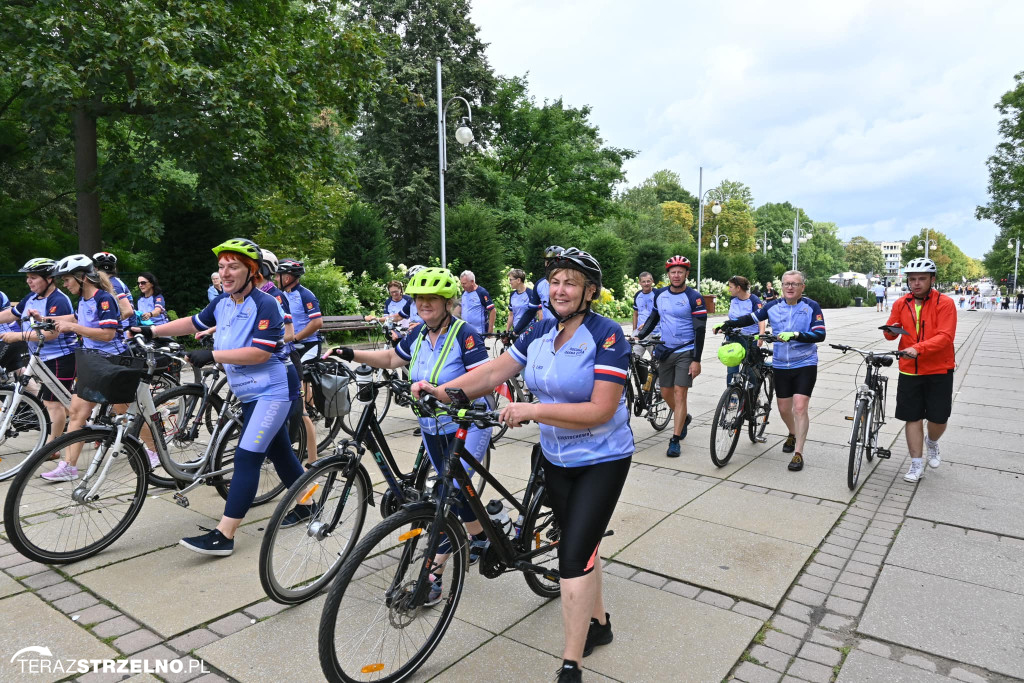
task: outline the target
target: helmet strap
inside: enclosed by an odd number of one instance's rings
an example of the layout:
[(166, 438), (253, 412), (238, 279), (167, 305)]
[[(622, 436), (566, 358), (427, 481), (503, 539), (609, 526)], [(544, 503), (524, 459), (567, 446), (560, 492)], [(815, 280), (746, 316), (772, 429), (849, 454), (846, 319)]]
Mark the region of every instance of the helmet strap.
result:
[(424, 325), (429, 333), (437, 333), (443, 330), (449, 323), (452, 317), (448, 309), (446, 303), (445, 308), (445, 314), (444, 316), (436, 327), (431, 327), (424, 321)]
[(554, 308), (552, 304), (549, 300), (546, 306), (558, 323), (559, 330), (563, 329), (568, 321), (577, 316), (586, 314), (589, 310), (585, 300), (586, 294), (586, 284), (583, 291), (580, 304), (577, 311), (565, 316), (560, 316)]

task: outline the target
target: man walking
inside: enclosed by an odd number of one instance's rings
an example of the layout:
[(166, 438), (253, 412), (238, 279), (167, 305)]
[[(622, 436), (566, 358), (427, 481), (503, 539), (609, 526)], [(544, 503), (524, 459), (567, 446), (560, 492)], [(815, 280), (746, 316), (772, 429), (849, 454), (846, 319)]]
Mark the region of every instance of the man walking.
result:
[(1024, 290), (1018, 289), (1016, 296), (1016, 312), (1021, 313), (1024, 306)]
[[(938, 441), (946, 429), (952, 406), (954, 359), (954, 342), (957, 319), (956, 305), (952, 299), (934, 289), (937, 267), (931, 259), (914, 258), (905, 267), (910, 292), (894, 303), (886, 326), (899, 326), (910, 334), (894, 334), (890, 328), (883, 330), (885, 338), (891, 340), (899, 339), (898, 349), (906, 354), (900, 359), (895, 416), (906, 423), (905, 434), (912, 463), (903, 480), (913, 483), (920, 481), (926, 472), (922, 450), (927, 449), (927, 465), (934, 469), (941, 464)], [(927, 419), (927, 435), (923, 426)]]
[(880, 281), (872, 288), (876, 299), (876, 312), (882, 312), (884, 308), (886, 295), (886, 288)]
[(461, 297), (459, 316), (481, 334), (489, 334), (493, 332), (496, 313), (495, 306), (487, 290), (476, 283), (475, 276), (472, 271), (466, 270), (461, 273), (460, 282), (464, 291)]

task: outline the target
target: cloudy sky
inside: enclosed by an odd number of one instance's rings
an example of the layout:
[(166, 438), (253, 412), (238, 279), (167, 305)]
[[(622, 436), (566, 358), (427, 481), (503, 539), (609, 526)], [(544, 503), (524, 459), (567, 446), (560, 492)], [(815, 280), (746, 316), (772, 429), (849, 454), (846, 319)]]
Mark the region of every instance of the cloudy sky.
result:
[(622, 0), (474, 0), (473, 16), (498, 74), (527, 74), (537, 100), (561, 98), (574, 107), (588, 103), (607, 143), (640, 151), (627, 167), (629, 184), (639, 183), (657, 169), (668, 168), (679, 173), (687, 190), (697, 193), (699, 167), (703, 165), (705, 189), (728, 177), (751, 186), (756, 203), (791, 201), (815, 220), (836, 221), (844, 240), (859, 234), (874, 240), (904, 238), (927, 225), (944, 231), (970, 256), (981, 257), (993, 244), (995, 225), (974, 220), (974, 208), (987, 200), (985, 161), (998, 142), (996, 100), (1013, 86), (1013, 74), (1024, 70), (1024, 2), (910, 2), (905, 0), (816, 2)]

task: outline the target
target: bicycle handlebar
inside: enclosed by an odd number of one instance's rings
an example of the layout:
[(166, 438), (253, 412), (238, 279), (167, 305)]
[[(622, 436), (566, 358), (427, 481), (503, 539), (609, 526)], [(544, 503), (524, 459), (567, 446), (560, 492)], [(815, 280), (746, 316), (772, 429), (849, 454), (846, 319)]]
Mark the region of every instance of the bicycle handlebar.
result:
[[(877, 364), (887, 367), (891, 366), (892, 362), (892, 358), (898, 358), (907, 356), (906, 352), (897, 350), (884, 352), (868, 351), (844, 345), (836, 344), (830, 344), (830, 347), (841, 351), (844, 355), (849, 351), (860, 354), (868, 362), (877, 362)], [(884, 362), (888, 359), (888, 363)]]
[(481, 428), (496, 427), (501, 425), (500, 412), (492, 410), (444, 404), (433, 395), (425, 395), (418, 399), (412, 398), (412, 403), (421, 411), (430, 416), (437, 417), (446, 415), (461, 423), (470, 422)]

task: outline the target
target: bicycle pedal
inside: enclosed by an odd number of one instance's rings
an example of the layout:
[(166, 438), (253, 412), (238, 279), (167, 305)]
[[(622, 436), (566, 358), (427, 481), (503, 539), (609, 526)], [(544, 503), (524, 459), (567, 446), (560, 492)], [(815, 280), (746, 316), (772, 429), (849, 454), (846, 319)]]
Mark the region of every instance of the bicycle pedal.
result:
[(887, 459), (891, 458), (891, 451), (888, 449), (876, 448), (874, 452), (875, 457), (882, 459)]
[(767, 442), (767, 438), (763, 437), (757, 437), (756, 440), (757, 443), (765, 443)]
[(188, 508), (190, 504), (188, 497), (179, 493), (174, 493), (173, 498), (176, 504), (184, 508)]

